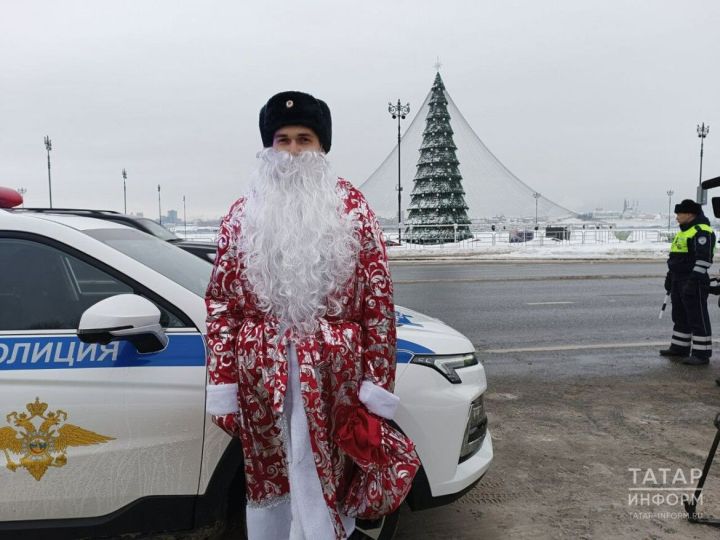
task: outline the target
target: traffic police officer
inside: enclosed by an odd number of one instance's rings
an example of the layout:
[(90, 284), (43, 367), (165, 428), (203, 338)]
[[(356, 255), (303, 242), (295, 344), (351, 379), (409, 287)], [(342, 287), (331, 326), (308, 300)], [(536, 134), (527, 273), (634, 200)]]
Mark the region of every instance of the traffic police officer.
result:
[(676, 218), (680, 228), (672, 243), (668, 260), (668, 271), (665, 282), (665, 289), (671, 296), (672, 308), (673, 332), (670, 347), (659, 352), (662, 356), (682, 358), (685, 365), (707, 365), (712, 352), (711, 337), (711, 329), (707, 306), (709, 283), (708, 271), (712, 261), (716, 236), (702, 210), (701, 205), (687, 198), (675, 206)]

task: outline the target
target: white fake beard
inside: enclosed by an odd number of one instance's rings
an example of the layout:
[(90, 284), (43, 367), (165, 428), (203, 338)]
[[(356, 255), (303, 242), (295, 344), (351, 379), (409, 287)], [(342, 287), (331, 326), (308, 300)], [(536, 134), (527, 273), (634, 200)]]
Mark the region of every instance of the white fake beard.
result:
[(337, 189), (337, 177), (332, 173), (325, 154), (318, 152), (303, 152), (297, 155), (268, 148), (258, 153), (259, 163), (240, 220), (241, 229), (240, 248), (245, 257), (245, 277), (257, 298), (259, 310), (278, 317), (282, 325), (291, 328), (294, 335), (303, 336), (314, 334), (318, 330), (318, 318), (340, 313), (342, 307), (337, 297), (354, 272), (359, 245), (352, 216), (345, 211), (344, 202)]

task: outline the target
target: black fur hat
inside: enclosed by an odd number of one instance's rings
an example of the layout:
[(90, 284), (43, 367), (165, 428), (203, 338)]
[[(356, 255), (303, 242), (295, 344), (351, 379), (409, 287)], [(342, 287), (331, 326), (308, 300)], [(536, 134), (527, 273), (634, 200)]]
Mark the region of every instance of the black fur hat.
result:
[(259, 118), (259, 126), (264, 147), (272, 147), (274, 134), (281, 127), (292, 125), (301, 125), (312, 129), (316, 134), (324, 151), (329, 153), (332, 140), (332, 125), (330, 111), (326, 103), (308, 94), (296, 91), (285, 91), (272, 96), (265, 105), (261, 108)]
[(698, 215), (703, 213), (701, 205), (694, 201), (689, 199), (686, 199), (675, 205), (674, 213), (689, 213)]

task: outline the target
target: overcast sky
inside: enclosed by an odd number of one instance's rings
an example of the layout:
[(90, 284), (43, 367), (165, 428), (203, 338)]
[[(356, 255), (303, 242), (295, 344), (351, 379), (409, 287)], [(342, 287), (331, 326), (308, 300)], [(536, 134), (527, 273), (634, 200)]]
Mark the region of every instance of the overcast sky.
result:
[(705, 122), (712, 126), (705, 145), (704, 178), (720, 176), (720, 1), (712, 0), (426, 1), (203, 1), (1, 0), (0, 35), (0, 185), (27, 188), (27, 205), (48, 205), (45, 135), (52, 137), (53, 205), (122, 209), (122, 168), (128, 171), (128, 210), (157, 218), (157, 185), (161, 183), (163, 211), (181, 208), (186, 195), (188, 217), (218, 217), (243, 190), (261, 144), (257, 126), (258, 109), (274, 92), (291, 89), (307, 91), (327, 101), (333, 113), (333, 146), (330, 156), (336, 170), (359, 186), (395, 146), (396, 126), (387, 113), (387, 101), (401, 99), (418, 108), (432, 84), (437, 56), (448, 92), (482, 140), (511, 171), (548, 198), (579, 211), (596, 208), (621, 209), (624, 198), (639, 199), (641, 211), (657, 212), (668, 209), (666, 191), (673, 188), (677, 197), (694, 197), (698, 180), (699, 144), (695, 124)]

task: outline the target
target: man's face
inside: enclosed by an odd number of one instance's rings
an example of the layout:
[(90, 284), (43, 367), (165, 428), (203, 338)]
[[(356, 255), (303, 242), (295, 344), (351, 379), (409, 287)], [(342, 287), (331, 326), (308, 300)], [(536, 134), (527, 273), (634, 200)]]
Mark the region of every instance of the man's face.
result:
[(692, 213), (689, 213), (681, 212), (676, 214), (676, 219), (679, 225), (684, 225), (689, 223), (695, 219), (696, 215)]
[(273, 147), (275, 150), (286, 151), (294, 155), (298, 154), (305, 151), (323, 151), (318, 137), (314, 131), (308, 127), (291, 125), (282, 127), (276, 131), (273, 137)]

